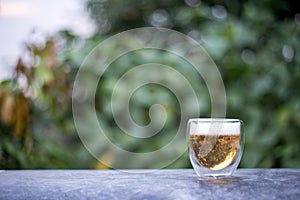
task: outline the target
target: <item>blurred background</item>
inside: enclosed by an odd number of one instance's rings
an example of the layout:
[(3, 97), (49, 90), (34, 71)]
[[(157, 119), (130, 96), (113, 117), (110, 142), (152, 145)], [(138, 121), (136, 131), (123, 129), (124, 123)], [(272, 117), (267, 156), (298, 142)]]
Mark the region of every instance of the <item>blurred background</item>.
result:
[[(227, 117), (243, 119), (245, 125), (246, 141), (244, 154), (239, 167), (279, 168), (283, 167), (300, 168), (300, 42), (300, 10), (296, 1), (264, 0), (260, 1), (248, 0), (213, 0), (175, 0), (153, 1), (93, 0), (40, 1), (34, 0), (0, 0), (0, 151), (0, 169), (56, 168), (82, 168), (103, 169), (110, 168), (88, 154), (77, 134), (72, 115), (72, 88), (76, 73), (83, 60), (97, 44), (112, 35), (129, 29), (147, 26), (164, 27), (179, 31), (197, 40), (206, 50), (218, 66), (225, 84), (227, 99)], [(176, 133), (180, 116), (180, 108), (175, 96), (165, 88), (151, 85), (140, 89), (133, 95), (130, 106), (132, 118), (141, 124), (149, 123), (149, 106), (162, 101), (169, 117), (162, 134), (143, 143), (123, 136), (115, 123), (110, 110), (110, 96), (117, 79), (123, 74), (124, 70), (142, 63), (153, 61), (157, 56), (144, 57), (137, 52), (116, 61), (98, 85), (96, 96), (96, 110), (105, 125), (113, 132), (110, 139), (124, 149), (134, 152), (148, 152), (166, 145)], [(188, 65), (180, 59), (161, 54), (160, 61), (181, 71), (193, 85), (200, 85), (197, 91), (200, 104), (201, 116), (210, 117), (210, 98), (202, 79), (195, 76), (195, 71), (182, 67)], [(183, 168), (191, 167), (186, 154), (166, 168)], [(113, 154), (104, 147), (99, 158), (112, 162), (117, 162)], [(148, 168), (146, 163), (133, 163), (136, 167)]]

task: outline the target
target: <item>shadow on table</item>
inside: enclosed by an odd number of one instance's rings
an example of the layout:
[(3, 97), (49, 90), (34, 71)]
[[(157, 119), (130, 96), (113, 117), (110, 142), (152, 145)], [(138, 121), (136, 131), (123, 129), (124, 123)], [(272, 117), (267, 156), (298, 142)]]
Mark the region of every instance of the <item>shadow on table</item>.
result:
[(221, 186), (222, 185), (239, 185), (246, 182), (253, 181), (257, 180), (258, 176), (256, 175), (246, 175), (244, 176), (223, 177), (202, 177), (197, 179), (197, 183), (202, 184), (217, 185)]

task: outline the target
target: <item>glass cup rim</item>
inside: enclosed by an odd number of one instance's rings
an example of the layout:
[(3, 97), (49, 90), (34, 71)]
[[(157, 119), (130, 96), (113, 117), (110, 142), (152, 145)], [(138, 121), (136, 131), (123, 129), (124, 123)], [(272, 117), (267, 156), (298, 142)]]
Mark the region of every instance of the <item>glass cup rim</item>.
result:
[(190, 118), (188, 121), (189, 123), (194, 122), (209, 123), (231, 123), (242, 122), (242, 120), (234, 118)]

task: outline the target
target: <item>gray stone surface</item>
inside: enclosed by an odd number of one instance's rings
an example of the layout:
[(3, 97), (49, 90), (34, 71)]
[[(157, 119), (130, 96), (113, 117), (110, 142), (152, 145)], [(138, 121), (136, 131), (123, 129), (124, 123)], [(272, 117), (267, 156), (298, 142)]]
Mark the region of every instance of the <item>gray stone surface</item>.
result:
[(42, 170), (0, 171), (0, 199), (70, 199), (74, 200), (79, 199), (183, 199), (189, 200), (196, 199), (285, 199), (300, 200), (300, 169), (240, 169), (230, 178), (209, 178), (201, 179), (197, 177), (192, 169), (184, 169), (180, 170), (166, 170), (148, 171), (136, 170), (130, 171), (108, 170)]

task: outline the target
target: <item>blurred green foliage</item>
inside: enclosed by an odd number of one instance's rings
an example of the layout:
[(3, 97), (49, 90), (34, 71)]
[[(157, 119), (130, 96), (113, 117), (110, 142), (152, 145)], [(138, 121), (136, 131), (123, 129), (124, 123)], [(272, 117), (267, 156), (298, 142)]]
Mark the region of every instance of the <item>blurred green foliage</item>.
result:
[[(49, 38), (47, 43), (39, 46), (32, 44), (27, 45), (33, 62), (25, 64), (21, 59), (16, 66), (16, 74), (12, 79), (1, 82), (0, 91), (0, 106), (1, 110), (0, 127), (0, 168), (107, 168), (89, 155), (79, 140), (74, 126), (71, 109), (71, 99), (72, 85), (77, 71), (84, 58), (99, 42), (111, 35), (128, 29), (146, 26), (164, 27), (176, 30), (188, 35), (198, 41), (208, 52), (219, 68), (226, 88), (227, 100), (227, 117), (243, 119), (245, 126), (246, 146), (240, 167), (300, 167), (300, 92), (298, 88), (300, 81), (300, 14), (295, 1), (264, 0), (259, 2), (252, 0), (236, 1), (173, 0), (157, 1), (87, 0), (86, 5), (87, 9), (98, 28), (98, 33), (88, 39), (83, 39), (66, 30), (60, 31), (55, 38)], [(210, 117), (210, 99), (204, 83), (184, 61), (166, 53), (154, 54), (144, 51), (126, 55), (117, 60), (99, 83), (96, 99), (97, 113), (102, 120), (103, 125), (109, 127), (114, 134), (109, 138), (124, 149), (136, 152), (147, 152), (165, 145), (177, 131), (177, 122), (180, 117), (179, 106), (175, 96), (165, 88), (154, 85), (143, 87), (134, 93), (131, 103), (131, 115), (138, 124), (149, 124), (148, 110), (155, 103), (162, 103), (168, 112), (168, 120), (164, 129), (167, 134), (163, 134), (146, 142), (132, 140), (121, 132), (114, 122), (110, 107), (110, 98), (115, 84), (122, 74), (133, 66), (155, 61), (174, 67), (186, 76), (191, 83), (198, 86), (197, 92), (200, 104), (201, 116)], [(186, 154), (169, 167), (191, 167)], [(100, 157), (116, 162), (111, 153), (104, 150)], [(141, 164), (135, 162), (136, 166), (147, 168)], [(21, 108), (22, 112), (15, 114)]]

